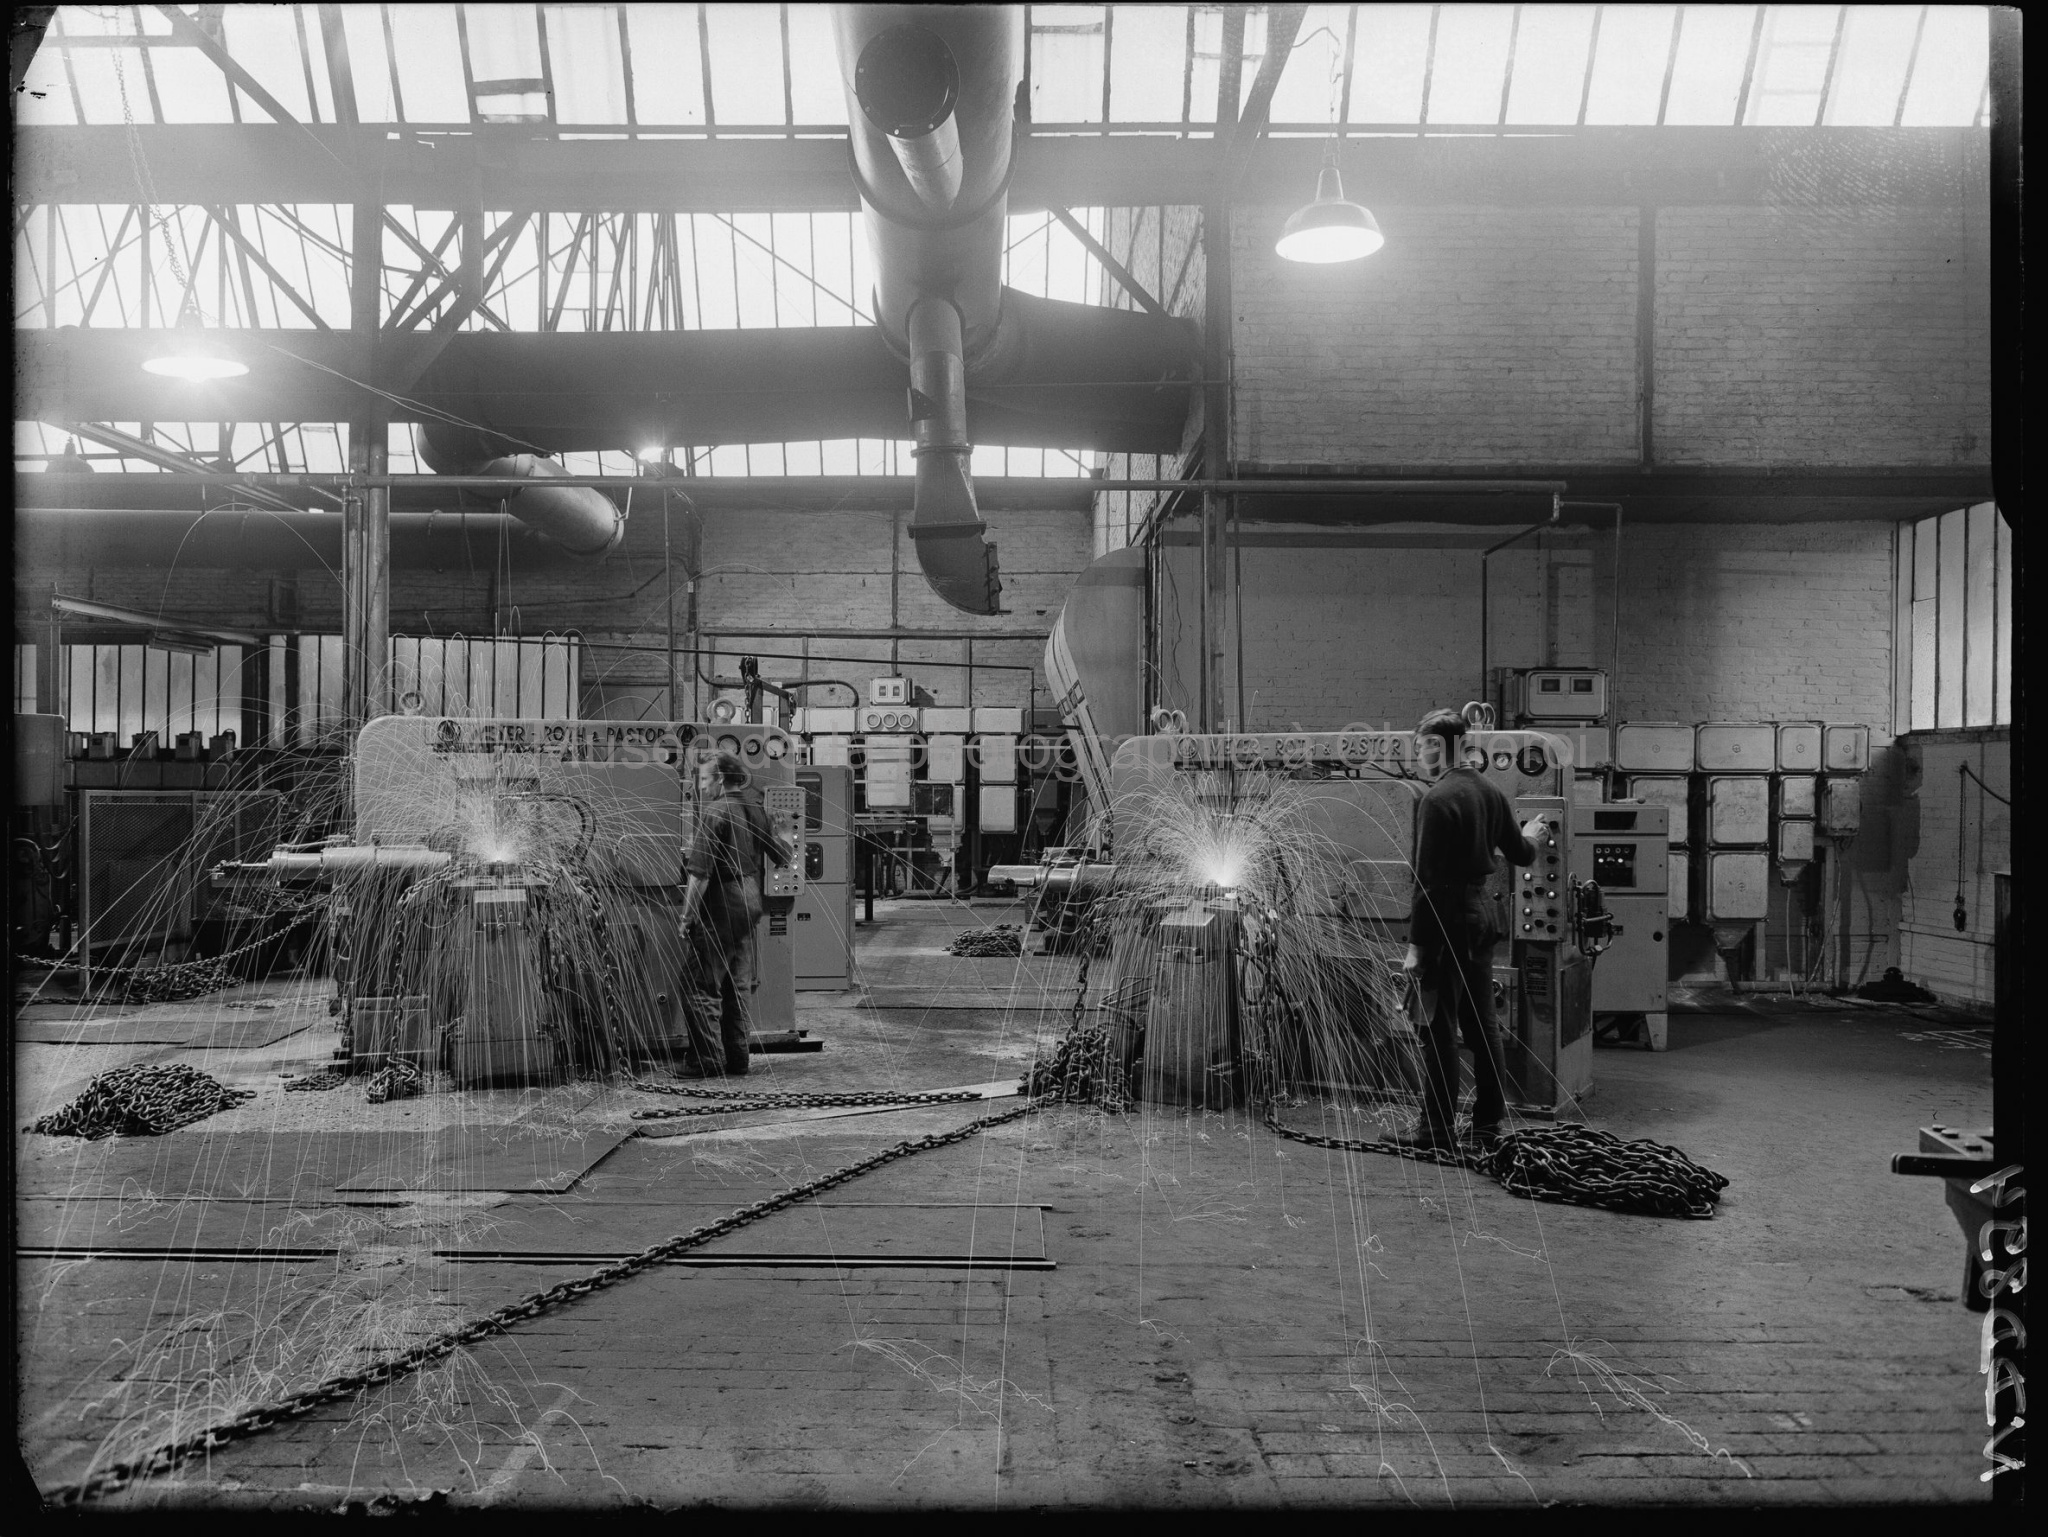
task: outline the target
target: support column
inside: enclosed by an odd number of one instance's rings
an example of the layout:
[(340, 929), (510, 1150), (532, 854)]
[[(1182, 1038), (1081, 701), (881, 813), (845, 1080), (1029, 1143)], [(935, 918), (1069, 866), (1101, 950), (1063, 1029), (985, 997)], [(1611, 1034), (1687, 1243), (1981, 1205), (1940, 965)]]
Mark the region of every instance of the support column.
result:
[[(359, 482), (348, 489), (343, 512), (344, 718), (350, 737), (368, 720), (389, 713), (389, 487)], [(351, 320), (358, 379), (373, 381), (379, 377), (382, 280), (383, 209), (379, 197), (367, 190), (354, 206), (351, 254)], [(388, 471), (389, 406), (382, 398), (372, 397), (350, 424), (349, 467), (354, 476), (380, 480)]]
[[(1202, 213), (1205, 290), (1202, 453), (1204, 476), (1223, 480), (1232, 476), (1230, 407), (1231, 263), (1229, 191), (1219, 163), (1217, 189)], [(1222, 493), (1204, 493), (1201, 509), (1201, 632), (1196, 730), (1218, 732), (1223, 723), (1224, 628), (1228, 605), (1226, 532), (1232, 513), (1232, 497)], [(1215, 136), (1220, 156), (1227, 156), (1239, 115), (1246, 7), (1232, 4), (1224, 9)]]

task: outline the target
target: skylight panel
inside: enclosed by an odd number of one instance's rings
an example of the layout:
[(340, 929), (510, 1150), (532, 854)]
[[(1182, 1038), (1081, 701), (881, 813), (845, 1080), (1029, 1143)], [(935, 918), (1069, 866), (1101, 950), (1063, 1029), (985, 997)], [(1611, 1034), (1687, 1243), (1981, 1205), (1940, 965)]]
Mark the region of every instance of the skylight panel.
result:
[(380, 6), (351, 4), (338, 7), (349, 57), (350, 73), (359, 119), (365, 123), (388, 123), (400, 120), (393, 94), (390, 58), (385, 43)]
[(1194, 28), (1191, 64), (1187, 74), (1188, 122), (1213, 124), (1216, 118), (1223, 19), (1220, 6), (1198, 6), (1193, 8)]
[(1590, 125), (1648, 125), (1656, 122), (1671, 40), (1674, 6), (1607, 5), (1603, 9), (1584, 121)]
[(1034, 5), (1030, 13), (1031, 84), (1031, 115), (1034, 123), (1100, 122), (1102, 118), (1105, 6)]
[(1516, 37), (1507, 119), (1510, 124), (1565, 125), (1577, 123), (1583, 93), (1595, 8), (1591, 5), (1525, 5)]
[(1334, 122), (1340, 100), (1345, 41), (1349, 22), (1349, 7), (1337, 5), (1308, 6), (1270, 104), (1269, 120), (1276, 124), (1322, 124)]
[[(310, 121), (305, 73), (291, 9), (282, 6), (234, 5), (223, 8), (222, 23), (228, 54), (298, 121)], [(268, 114), (244, 95), (241, 105), (245, 122), (267, 122)]]
[(1447, 124), (1491, 124), (1499, 120), (1502, 87), (1515, 11), (1512, 5), (1447, 5), (1440, 15), (1436, 56), (1427, 111), (1429, 122)]
[(157, 121), (143, 75), (141, 50), (134, 48), (95, 47), (72, 50), (70, 57), (72, 75), (84, 112), (84, 122), (91, 124), (151, 123)]
[(1162, 123), (1182, 121), (1187, 53), (1187, 6), (1122, 5), (1114, 7), (1110, 65), (1112, 121)]
[(1810, 126), (1816, 121), (1842, 8), (1835, 6), (1769, 6), (1750, 94), (1747, 122), (1754, 125)]
[(843, 125), (847, 120), (844, 92), (828, 6), (799, 3), (789, 8), (789, 61), (795, 122), (804, 125)]
[(542, 86), (547, 72), (542, 58), (537, 9), (526, 5), (484, 4), (462, 6), (473, 92), (478, 117), (488, 122), (546, 121), (550, 114), (550, 104)]
[(1988, 11), (1984, 7), (1932, 6), (1929, 10), (1901, 121), (1904, 126), (1967, 126), (1976, 120), (1988, 73)]
[(633, 64), (633, 85), (637, 116), (642, 125), (696, 126), (704, 124), (703, 78), (695, 7), (669, 4), (630, 4), (625, 7)]
[(1358, 37), (1354, 54), (1350, 122), (1370, 124), (1407, 124), (1420, 122), (1425, 69), (1428, 53), (1432, 7), (1425, 5), (1362, 5), (1359, 9)]
[(1686, 6), (1664, 119), (1665, 125), (1728, 126), (1734, 124), (1758, 9), (1751, 5), (1694, 5)]
[(454, 6), (434, 4), (396, 4), (388, 7), (391, 35), (406, 121), (414, 123), (466, 124), (471, 116), (464, 84)]
[(761, 4), (723, 4), (704, 8), (710, 47), (710, 74), (715, 120), (720, 125), (787, 124), (782, 69), (782, 46), (778, 6)]
[(609, 6), (555, 5), (543, 7), (551, 77), (555, 93), (556, 120), (561, 123), (622, 124), (627, 121), (624, 74), (617, 12)]
[(1850, 7), (1827, 104), (1825, 122), (1830, 125), (1889, 126), (1893, 123), (1921, 13), (1916, 5), (1865, 5)]

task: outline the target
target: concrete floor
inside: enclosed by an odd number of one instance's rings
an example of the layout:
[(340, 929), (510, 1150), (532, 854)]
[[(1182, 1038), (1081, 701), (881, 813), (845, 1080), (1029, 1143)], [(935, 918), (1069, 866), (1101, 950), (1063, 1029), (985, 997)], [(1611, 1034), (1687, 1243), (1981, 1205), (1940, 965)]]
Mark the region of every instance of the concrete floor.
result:
[[(1284, 1142), (1239, 1116), (1059, 1108), (888, 1167), (704, 1249), (725, 1263), (663, 1267), (519, 1327), (440, 1368), (239, 1444), (108, 1504), (332, 1509), (351, 1501), (553, 1506), (816, 1505), (1765, 1503), (1982, 1500), (1975, 1319), (1957, 1303), (1963, 1249), (1936, 1182), (1892, 1177), (1886, 1161), (1928, 1123), (1989, 1121), (1989, 1040), (1946, 1018), (1702, 996), (1672, 1018), (1668, 1053), (1601, 1049), (1588, 1116), (1597, 1127), (1674, 1144), (1732, 1179), (1712, 1222), (1651, 1219), (1517, 1200), (1481, 1176)], [(360, 1089), (285, 1095), (278, 1073), (314, 1066), (335, 1040), (314, 990), (286, 983), (143, 1013), (124, 1047), (18, 1044), (18, 1126), (118, 1059), (189, 1060), (259, 1098), (164, 1139), (19, 1139), (19, 1243), (130, 1251), (133, 1258), (19, 1259), (22, 1445), (45, 1487), (174, 1427), (185, 1433), (308, 1372), (332, 1370), (582, 1272), (532, 1255), (621, 1255), (902, 1139), (1015, 1104), (632, 1123), (653, 1096), (592, 1086), (363, 1105)], [(799, 995), (822, 1054), (757, 1058), (763, 1088), (943, 1088), (1010, 1078), (1065, 1025), (1073, 960), (955, 961), (942, 953), (951, 929), (1016, 919), (997, 905), (884, 903), (858, 946), (865, 995)], [(335, 1191), (347, 1174), (482, 1126), (583, 1148), (597, 1162), (560, 1193)], [(142, 1042), (152, 1018), (245, 1018), (261, 1000), (308, 1015), (306, 1028), (273, 1044), (185, 1050)], [(1367, 1118), (1304, 1106), (1294, 1122), (1369, 1135)]]

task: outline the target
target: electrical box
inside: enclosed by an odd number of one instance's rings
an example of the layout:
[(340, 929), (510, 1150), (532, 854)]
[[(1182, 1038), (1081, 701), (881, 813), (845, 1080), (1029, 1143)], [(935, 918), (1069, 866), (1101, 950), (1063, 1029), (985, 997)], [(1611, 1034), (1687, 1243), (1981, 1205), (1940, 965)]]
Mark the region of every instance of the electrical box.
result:
[(1705, 892), (1707, 921), (1718, 923), (1752, 922), (1768, 916), (1770, 899), (1769, 854), (1765, 852), (1716, 851), (1708, 853)]
[(813, 737), (810, 743), (810, 765), (816, 767), (851, 767), (851, 745), (850, 737), (837, 735)]
[(1777, 725), (1776, 767), (1782, 772), (1812, 774), (1822, 767), (1823, 725), (1818, 722), (1788, 722)]
[(1710, 723), (1697, 726), (1695, 761), (1699, 770), (1753, 773), (1767, 773), (1777, 766), (1777, 729), (1768, 723)]
[(964, 707), (926, 707), (921, 711), (923, 729), (928, 733), (965, 736), (972, 731), (972, 711)]
[(914, 708), (878, 708), (870, 707), (861, 711), (860, 728), (866, 734), (908, 734), (917, 732), (920, 727), (920, 711)]
[(1815, 823), (1811, 820), (1783, 820), (1778, 823), (1776, 846), (1777, 857), (1781, 865), (1803, 864), (1813, 859), (1815, 838)]
[(913, 686), (907, 676), (886, 676), (871, 678), (869, 685), (869, 705), (909, 705), (914, 696)]
[(1818, 778), (1812, 774), (1799, 775), (1787, 774), (1778, 779), (1778, 815), (1782, 818), (1812, 818), (1817, 814), (1818, 792)]
[(982, 785), (1015, 785), (1018, 771), (1017, 737), (1005, 735), (982, 735), (974, 744), (975, 761)]
[(1689, 774), (1695, 766), (1695, 727), (1689, 724), (1665, 722), (1624, 722), (1615, 729), (1615, 765), (1628, 773)]
[(865, 749), (865, 790), (867, 807), (871, 810), (910, 809), (912, 802), (912, 749), (910, 744), (869, 741)]
[(1820, 829), (1829, 836), (1851, 835), (1858, 831), (1860, 823), (1861, 779), (1856, 777), (1830, 777), (1822, 783)]
[(1670, 848), (1667, 858), (1667, 917), (1670, 922), (1690, 921), (1693, 916), (1694, 908), (1691, 875), (1691, 853), (1685, 849)]
[(1607, 714), (1608, 680), (1603, 670), (1550, 668), (1519, 671), (1510, 674), (1510, 711), (1538, 725), (1547, 721), (1595, 721)]
[(1673, 845), (1684, 845), (1690, 842), (1690, 781), (1687, 777), (1672, 775), (1668, 776), (1635, 776), (1628, 781), (1628, 799), (1664, 807), (1668, 812), (1668, 842)]
[(963, 737), (949, 736), (932, 736), (926, 744), (926, 778), (931, 781), (964, 782), (966, 775), (966, 744)]
[(763, 791), (763, 805), (773, 830), (784, 846), (796, 854), (789, 865), (777, 867), (771, 860), (764, 860), (763, 897), (772, 904), (793, 903), (804, 888), (804, 862), (802, 856), (805, 793), (800, 784), (767, 786)]
[(850, 735), (858, 730), (857, 719), (859, 712), (853, 707), (814, 707), (799, 710), (792, 728), (798, 732), (816, 735), (832, 733)]
[(1563, 937), (1567, 926), (1568, 884), (1569, 803), (1539, 797), (1526, 797), (1516, 800), (1516, 819), (1525, 824), (1536, 815), (1543, 819), (1543, 833), (1537, 839), (1533, 864), (1515, 870), (1509, 917), (1511, 934), (1518, 940), (1555, 941)]
[(1014, 783), (984, 784), (979, 791), (979, 827), (983, 833), (1013, 833), (1018, 830), (1017, 793)]
[(1013, 739), (1022, 735), (1024, 730), (1023, 709), (1015, 707), (977, 706), (973, 710), (972, 730), (977, 734), (1007, 736)]
[(1866, 725), (1829, 725), (1824, 728), (1823, 767), (1831, 773), (1860, 773), (1868, 770), (1870, 757), (1870, 728)]
[(1770, 780), (1762, 776), (1716, 776), (1707, 779), (1707, 840), (1710, 846), (1765, 846), (1769, 840)]
[(66, 718), (55, 714), (17, 713), (14, 718), (15, 763), (13, 804), (17, 807), (56, 806), (62, 804), (66, 730)]

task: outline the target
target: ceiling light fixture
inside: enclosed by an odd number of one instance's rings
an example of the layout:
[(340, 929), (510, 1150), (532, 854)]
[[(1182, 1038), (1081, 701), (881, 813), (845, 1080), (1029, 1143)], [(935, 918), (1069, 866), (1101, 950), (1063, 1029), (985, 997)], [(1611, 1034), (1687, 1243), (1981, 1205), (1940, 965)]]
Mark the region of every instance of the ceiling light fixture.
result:
[(167, 351), (143, 361), (144, 371), (193, 383), (200, 383), (247, 375), (249, 367), (231, 355), (222, 344), (208, 333), (194, 302), (188, 299), (182, 310)]
[(1356, 260), (1371, 255), (1382, 247), (1385, 239), (1373, 215), (1364, 206), (1345, 200), (1336, 160), (1336, 139), (1327, 142), (1315, 200), (1295, 212), (1287, 221), (1275, 246), (1276, 255), (1291, 261), (1316, 264), (1328, 264)]

